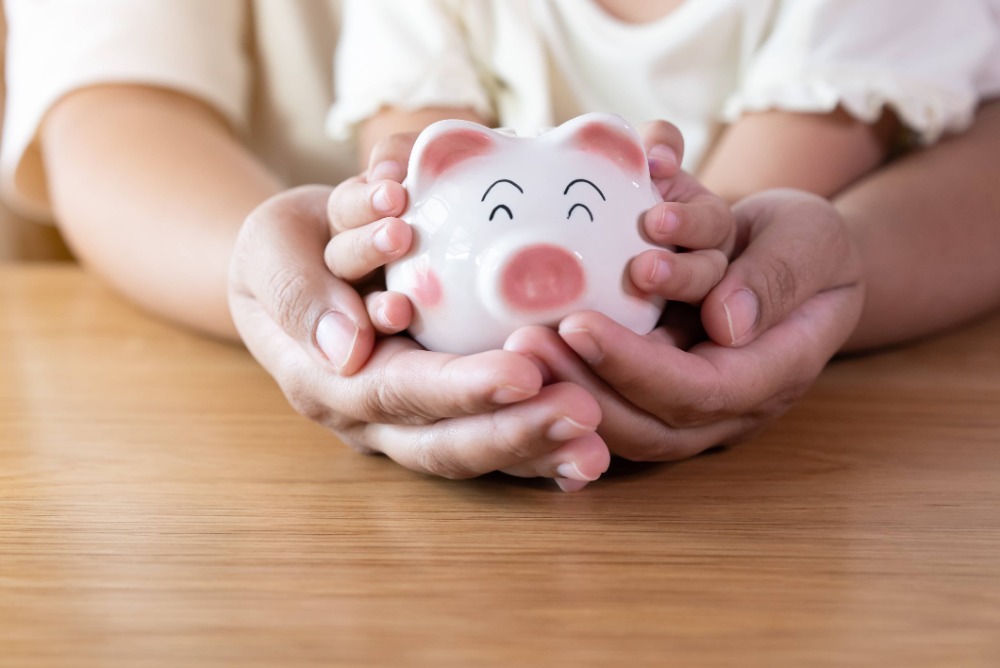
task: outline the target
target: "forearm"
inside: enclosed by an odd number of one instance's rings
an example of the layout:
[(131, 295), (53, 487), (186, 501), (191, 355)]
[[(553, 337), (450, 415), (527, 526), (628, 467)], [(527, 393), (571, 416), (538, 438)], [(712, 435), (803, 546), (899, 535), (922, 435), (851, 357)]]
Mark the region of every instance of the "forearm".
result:
[(229, 259), (237, 233), (247, 213), (283, 186), (233, 137), (222, 119), (206, 106), (179, 94), (136, 86), (108, 86), (85, 89), (67, 96), (52, 109), (43, 126), (41, 138), (52, 203), (61, 229), (78, 258), (134, 302), (167, 319), (215, 336), (236, 339), (227, 303), (227, 275)]
[(773, 188), (794, 188), (826, 197), (831, 197), (882, 162), (897, 124), (893, 115), (887, 114), (876, 124), (866, 124), (839, 110), (829, 114), (811, 114), (776, 111), (747, 114), (725, 129), (706, 158), (698, 174), (704, 185), (731, 203), (757, 192)]
[(867, 285), (866, 303), (860, 323), (847, 345), (848, 350), (871, 348), (933, 333), (1000, 307), (1000, 262), (996, 261), (1000, 240), (1000, 190), (996, 183), (997, 158), (1000, 154), (1000, 100), (982, 107), (971, 131), (908, 156), (871, 175), (835, 200), (861, 250)]

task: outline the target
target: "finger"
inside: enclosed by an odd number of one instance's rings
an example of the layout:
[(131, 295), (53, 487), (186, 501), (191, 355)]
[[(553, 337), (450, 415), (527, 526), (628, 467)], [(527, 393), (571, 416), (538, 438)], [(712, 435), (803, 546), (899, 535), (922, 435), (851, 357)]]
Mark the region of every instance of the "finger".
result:
[(675, 428), (666, 420), (645, 410), (629, 400), (587, 366), (556, 332), (544, 327), (525, 327), (515, 332), (505, 343), (506, 349), (524, 354), (545, 369), (544, 374), (561, 381), (570, 382), (583, 388), (598, 401), (603, 416), (598, 432), (614, 454), (637, 461), (667, 461), (685, 457), (717, 443), (713, 441), (702, 442), (695, 437), (687, 438), (688, 429)]
[(327, 214), (333, 235), (371, 223), (387, 217), (398, 217), (404, 212), (407, 202), (407, 193), (401, 184), (390, 180), (381, 180), (369, 182), (360, 177), (354, 177), (344, 181), (334, 188), (330, 195), (327, 207)]
[(413, 236), (411, 226), (399, 218), (386, 218), (380, 221), (352, 229), (344, 230), (335, 235), (327, 245), (324, 256), (326, 264), (333, 275), (348, 281), (354, 281), (364, 277), (385, 264), (401, 257), (409, 250)]
[(369, 360), (358, 373), (348, 377), (328, 373), (270, 317), (256, 300), (245, 298), (234, 302), (234, 316), (247, 347), (276, 380), (290, 403), (300, 414), (333, 430), (345, 443), (363, 451), (376, 451), (366, 430), (368, 424), (426, 425), (456, 417), (482, 414), (536, 396), (542, 387), (540, 372), (534, 364), (520, 355), (499, 351), (464, 357), (428, 352), (408, 337), (396, 336), (378, 339)]
[(724, 277), (708, 296), (703, 305), (703, 323), (711, 339), (723, 345), (735, 346), (745, 345), (783, 319), (806, 300), (823, 290), (861, 285), (860, 259), (834, 207), (822, 198), (793, 191), (773, 191), (746, 199), (733, 208), (740, 226), (748, 229), (749, 244), (731, 264)]
[(652, 414), (663, 417), (674, 426), (700, 426), (756, 413), (788, 396), (797, 396), (815, 377), (849, 334), (859, 316), (861, 301), (850, 287), (822, 293), (810, 300), (762, 335), (751, 345), (738, 349), (726, 348), (710, 342), (700, 343), (687, 352), (664, 345), (655, 335), (639, 336), (596, 312), (585, 312), (568, 317), (560, 326), (561, 338), (587, 362), (592, 371), (634, 405)]
[(418, 133), (412, 132), (410, 133), (396, 133), (382, 138), (375, 144), (369, 157), (369, 162), (367, 172), (369, 180), (375, 180), (379, 178), (390, 179), (401, 183), (405, 178), (410, 155)]
[(394, 336), (378, 340), (368, 363), (350, 380), (358, 380), (337, 388), (337, 396), (342, 397), (341, 412), (351, 418), (370, 423), (405, 424), (424, 424), (442, 419), (490, 412), (500, 407), (529, 399), (537, 395), (542, 387), (542, 379), (537, 367), (528, 360), (512, 353), (496, 350), (465, 356), (426, 351), (408, 337)]
[(384, 335), (392, 335), (407, 329), (411, 324), (413, 316), (412, 304), (406, 296), (400, 293), (385, 291), (371, 293), (365, 296), (365, 304), (371, 321), (377, 333)]
[[(629, 401), (582, 363), (575, 353), (557, 337), (555, 341), (528, 343), (515, 337), (524, 335), (528, 330), (521, 330), (508, 341), (512, 349), (530, 349), (536, 362), (545, 366), (547, 374), (562, 381), (573, 383), (583, 388), (597, 400), (602, 416), (598, 434), (616, 456), (635, 461), (673, 461), (693, 456), (713, 446), (739, 442), (748, 438), (764, 426), (764, 421), (754, 419), (757, 415), (728, 417), (698, 425), (675, 425), (670, 423), (671, 415), (659, 416), (642, 409)], [(582, 484), (576, 479), (569, 479), (577, 485)]]
[(601, 476), (610, 467), (610, 453), (603, 439), (596, 432), (588, 432), (583, 435), (568, 441), (549, 452), (528, 461), (502, 469), (502, 472), (515, 476), (529, 478), (540, 477), (553, 478), (563, 491), (578, 491)]
[(330, 189), (318, 186), (304, 186), (275, 196), (256, 209), (242, 226), (231, 266), (230, 302), (257, 302), (276, 325), (324, 367), (342, 374), (354, 373), (368, 357), (374, 337), (364, 304), (355, 289), (330, 274), (322, 259), (323, 248), (330, 239), (324, 210)]
[(722, 199), (705, 192), (694, 195), (688, 202), (669, 201), (661, 203), (648, 210), (643, 217), (643, 229), (647, 237), (654, 243), (665, 246), (674, 246), (690, 249), (703, 249), (718, 248), (730, 253), (736, 230), (735, 220), (730, 209)]
[(696, 304), (702, 302), (706, 296), (718, 283), (724, 274), (728, 263), (725, 254), (718, 250), (693, 251), (686, 253), (674, 253), (669, 251), (649, 250), (632, 259), (628, 267), (629, 277), (640, 291), (661, 296), (668, 300)]
[(658, 120), (642, 124), (639, 129), (647, 155), (651, 177), (655, 180), (668, 179), (672, 178), (678, 174), (684, 153), (684, 141), (680, 130), (674, 125), (666, 121)]
[(430, 425), (410, 426), (372, 424), (366, 430), (379, 450), (407, 468), (449, 478), (469, 478), (493, 471), (517, 467), (525, 461), (541, 457), (567, 442), (594, 432), (600, 421), (600, 410), (595, 401), (582, 389), (566, 382), (544, 387), (535, 397), (491, 412), (436, 422)]
[(723, 381), (719, 370), (703, 357), (674, 348), (659, 338), (657, 330), (646, 336), (639, 336), (598, 312), (588, 311), (571, 315), (560, 323), (558, 335), (587, 365), (594, 374), (637, 407), (658, 416), (667, 416), (669, 423), (675, 426), (694, 426), (702, 422), (703, 414), (707, 421), (720, 415)]

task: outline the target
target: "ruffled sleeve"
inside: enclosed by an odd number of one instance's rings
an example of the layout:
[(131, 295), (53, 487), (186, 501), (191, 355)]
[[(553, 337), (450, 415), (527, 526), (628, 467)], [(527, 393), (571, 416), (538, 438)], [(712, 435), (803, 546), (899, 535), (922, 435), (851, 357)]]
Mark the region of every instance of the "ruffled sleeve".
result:
[(776, 109), (800, 112), (828, 113), (839, 106), (861, 121), (875, 122), (887, 106), (894, 111), (905, 126), (924, 143), (931, 143), (944, 133), (966, 129), (983, 94), (984, 74), (997, 54), (998, 28), (990, 0), (912, 0), (904, 4), (894, 0), (786, 0), (779, 5), (772, 28), (744, 68), (738, 88), (724, 106), (724, 120), (733, 121), (743, 113)]
[(43, 219), (51, 218), (37, 131), (45, 115), (58, 100), (74, 90), (95, 84), (124, 83), (166, 87), (197, 97), (218, 110), (234, 127), (241, 128), (246, 124), (249, 87), (249, 67), (244, 49), (245, 8), (240, 0), (12, 0), (4, 0), (8, 26), (7, 61), (7, 94), (0, 165), (0, 181), (5, 199), (23, 214)]
[(467, 46), (465, 30), (458, 11), (451, 3), (432, 0), (347, 0), (335, 67), (336, 90), (335, 100), (327, 119), (327, 132), (336, 139), (347, 139), (352, 135), (356, 126), (385, 107), (412, 109), (434, 106), (471, 108), (487, 117), (492, 115), (492, 106)]

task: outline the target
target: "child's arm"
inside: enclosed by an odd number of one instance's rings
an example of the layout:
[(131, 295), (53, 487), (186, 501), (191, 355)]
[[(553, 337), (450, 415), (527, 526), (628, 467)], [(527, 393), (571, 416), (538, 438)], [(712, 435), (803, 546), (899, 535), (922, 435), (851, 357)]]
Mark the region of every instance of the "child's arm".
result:
[(466, 120), (490, 126), (496, 122), (492, 119), (486, 118), (469, 108), (455, 107), (433, 107), (410, 110), (391, 108), (384, 108), (361, 124), (358, 135), (359, 165), (369, 164), (374, 149), (380, 142), (393, 136), (419, 132), (436, 121), (449, 119)]
[(278, 180), (234, 138), (224, 121), (209, 107), (181, 94), (140, 86), (121, 85), (87, 88), (71, 94), (55, 105), (40, 130), (52, 202), (63, 233), (79, 258), (134, 302), (165, 318), (223, 338), (236, 338), (226, 301), (228, 261), (236, 235), (248, 212), (282, 188)]
[(893, 113), (885, 113), (876, 124), (868, 124), (855, 119), (841, 109), (828, 114), (814, 114), (774, 111), (745, 114), (723, 131), (699, 172), (699, 176), (707, 187), (732, 202), (759, 191), (779, 187), (791, 187), (830, 198), (854, 181), (877, 166), (884, 160), (898, 125)]

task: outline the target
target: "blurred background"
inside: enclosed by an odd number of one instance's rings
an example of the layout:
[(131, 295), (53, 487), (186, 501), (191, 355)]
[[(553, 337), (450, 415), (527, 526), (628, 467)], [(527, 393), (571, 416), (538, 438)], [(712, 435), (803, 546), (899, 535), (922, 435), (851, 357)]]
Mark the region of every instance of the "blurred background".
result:
[[(56, 228), (48, 224), (25, 219), (9, 209), (6, 204), (0, 201), (0, 261), (32, 260), (56, 260), (65, 261), (73, 259), (71, 254), (62, 240)], [(5, 77), (6, 21), (4, 16), (2, 0), (0, 0), (0, 124), (2, 124), (2, 114), (5, 98)]]

